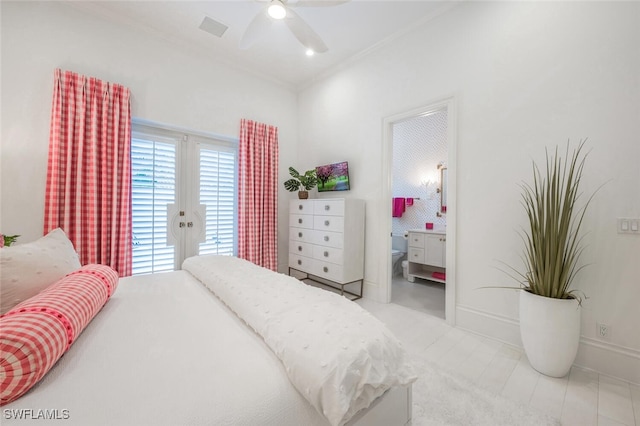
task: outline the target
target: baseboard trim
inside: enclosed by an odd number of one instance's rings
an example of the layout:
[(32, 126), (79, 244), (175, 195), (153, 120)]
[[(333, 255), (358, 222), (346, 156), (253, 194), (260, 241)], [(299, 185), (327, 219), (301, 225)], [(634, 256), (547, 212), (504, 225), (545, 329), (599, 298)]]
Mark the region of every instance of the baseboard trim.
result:
[(640, 385), (640, 351), (615, 344), (603, 342), (592, 338), (581, 336), (579, 350), (574, 365), (582, 367), (638, 385)]
[[(633, 349), (583, 336), (581, 336), (578, 352), (574, 365), (635, 384), (640, 384), (640, 350)], [(493, 339), (522, 348), (522, 343), (520, 338), (519, 321), (489, 312), (462, 305), (456, 305), (456, 326)]]
[(456, 326), (473, 332), (478, 334), (496, 339), (502, 342), (517, 346), (522, 348), (522, 343), (520, 337), (519, 322), (511, 318), (484, 311), (458, 304), (456, 307)]
[(381, 295), (381, 287), (377, 284), (372, 282), (365, 279), (364, 282), (363, 297), (374, 301), (380, 303), (386, 303), (386, 298)]

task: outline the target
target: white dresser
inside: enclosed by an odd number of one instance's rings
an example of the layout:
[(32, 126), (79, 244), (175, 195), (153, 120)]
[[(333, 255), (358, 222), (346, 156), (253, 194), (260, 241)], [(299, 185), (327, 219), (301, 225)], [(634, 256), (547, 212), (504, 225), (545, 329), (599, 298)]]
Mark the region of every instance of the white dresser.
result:
[(343, 295), (345, 285), (360, 281), (360, 294), (351, 294), (361, 297), (364, 272), (364, 235), (365, 205), (364, 200), (350, 199), (309, 199), (305, 200), (291, 200), (289, 212), (289, 268), (338, 284)]
[(446, 280), (442, 277), (446, 276), (446, 234), (443, 232), (428, 230), (413, 229), (408, 231), (408, 266), (407, 277), (410, 282), (414, 282), (416, 277), (444, 283)]

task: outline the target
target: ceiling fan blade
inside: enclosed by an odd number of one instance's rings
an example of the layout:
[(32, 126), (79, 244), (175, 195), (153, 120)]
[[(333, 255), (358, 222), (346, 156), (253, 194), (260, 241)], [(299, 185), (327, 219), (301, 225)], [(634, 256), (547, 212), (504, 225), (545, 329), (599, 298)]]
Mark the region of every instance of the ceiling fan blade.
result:
[(351, 0), (290, 0), (286, 3), (287, 6), (300, 7), (327, 7), (340, 5), (348, 2)]
[(255, 43), (259, 39), (267, 34), (272, 24), (272, 20), (268, 16), (265, 9), (263, 9), (255, 16), (248, 26), (243, 35), (239, 45), (240, 49), (247, 49)]
[(321, 53), (326, 52), (328, 48), (319, 36), (305, 21), (290, 8), (287, 8), (287, 15), (285, 19), (286, 24), (296, 38), (306, 47), (313, 50), (314, 52)]

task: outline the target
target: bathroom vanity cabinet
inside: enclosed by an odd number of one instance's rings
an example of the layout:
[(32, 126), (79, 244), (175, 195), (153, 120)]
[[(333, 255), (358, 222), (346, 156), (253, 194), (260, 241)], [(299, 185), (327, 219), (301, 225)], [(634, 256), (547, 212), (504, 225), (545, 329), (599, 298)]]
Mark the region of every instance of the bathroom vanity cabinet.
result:
[(424, 230), (415, 229), (408, 232), (408, 263), (407, 278), (409, 282), (414, 282), (416, 277), (438, 282), (445, 283), (445, 279), (442, 278), (446, 272), (446, 233), (440, 231)]

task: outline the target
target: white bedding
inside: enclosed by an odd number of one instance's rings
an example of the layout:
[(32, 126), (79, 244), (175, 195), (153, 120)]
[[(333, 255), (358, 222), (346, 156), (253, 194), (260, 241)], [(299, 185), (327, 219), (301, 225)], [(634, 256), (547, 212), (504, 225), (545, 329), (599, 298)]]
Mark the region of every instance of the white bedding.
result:
[(34, 417), (41, 415), (63, 417), (68, 415), (69, 420), (50, 420), (54, 424), (139, 426), (148, 425), (213, 425), (217, 426), (294, 425), (329, 425), (290, 383), (280, 361), (257, 335), (247, 331), (246, 325), (235, 317), (219, 300), (186, 271), (122, 278), (116, 293), (44, 379), (17, 401), (2, 407), (1, 425), (49, 424), (41, 419), (16, 421), (15, 415)]
[[(342, 425), (390, 388), (409, 384), (416, 379), (405, 363), (405, 353), (385, 326), (357, 305), (340, 296), (302, 284), (293, 278), (271, 272), (242, 260), (225, 256), (203, 256), (186, 260), (183, 271), (121, 279), (116, 293), (48, 374), (25, 395), (2, 408), (2, 424), (46, 424), (50, 422), (80, 425), (116, 425), (315, 426)], [(407, 418), (401, 403), (395, 423), (404, 424)]]
[(397, 340), (380, 321), (356, 304), (336, 294), (302, 284), (294, 278), (272, 272), (240, 259), (226, 256), (199, 256), (186, 259), (182, 267), (201, 281), (264, 339), (267, 344), (281, 360), (292, 383), (309, 402), (335, 426), (344, 424), (357, 412), (367, 407), (390, 387), (410, 385), (417, 378), (407, 364), (405, 352)]

